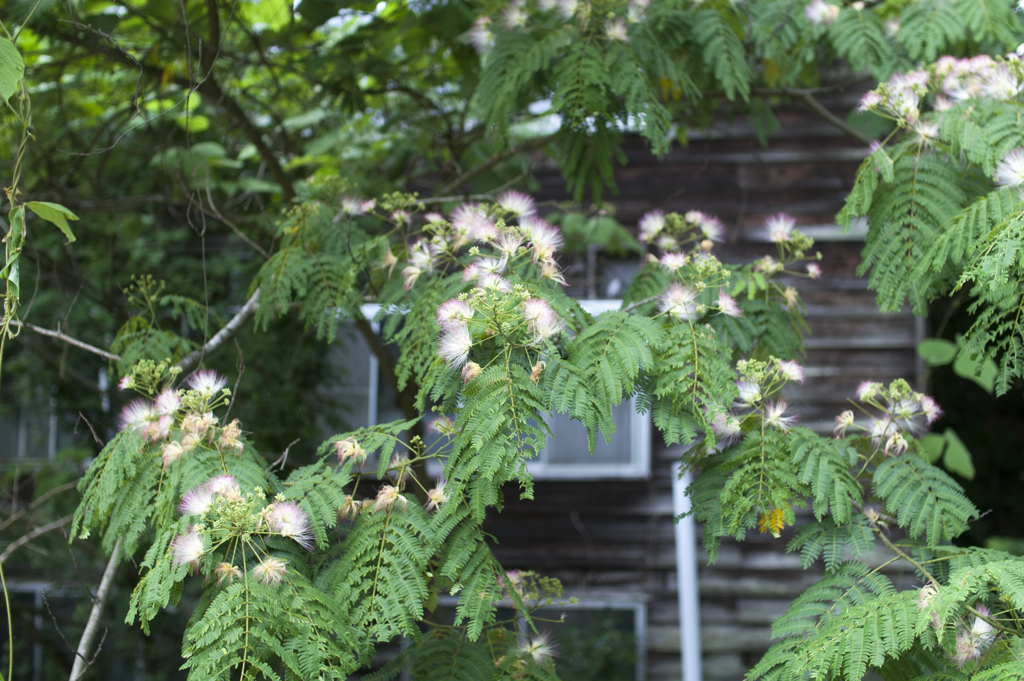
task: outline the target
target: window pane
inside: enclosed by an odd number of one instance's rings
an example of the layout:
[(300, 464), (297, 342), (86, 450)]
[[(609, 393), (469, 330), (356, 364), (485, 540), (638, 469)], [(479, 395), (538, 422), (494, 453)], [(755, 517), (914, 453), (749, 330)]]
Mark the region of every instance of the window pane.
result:
[(629, 465), (632, 461), (632, 445), (633, 405), (632, 400), (625, 400), (613, 409), (613, 418), (616, 428), (611, 444), (605, 441), (604, 432), (598, 435), (594, 453), (590, 454), (588, 447), (586, 428), (578, 421), (571, 420), (569, 416), (564, 414), (554, 415), (549, 422), (553, 437), (549, 438), (543, 454), (545, 462), (551, 464), (574, 464), (584, 466), (590, 464), (610, 464)]
[(362, 337), (350, 325), (341, 325), (336, 343), (329, 350), (327, 357), (330, 370), (341, 374), (341, 379), (336, 387), (329, 388), (329, 396), (337, 400), (341, 405), (341, 416), (350, 429), (365, 427), (372, 423), (370, 410), (372, 406), (371, 393), (371, 370), (370, 351)]

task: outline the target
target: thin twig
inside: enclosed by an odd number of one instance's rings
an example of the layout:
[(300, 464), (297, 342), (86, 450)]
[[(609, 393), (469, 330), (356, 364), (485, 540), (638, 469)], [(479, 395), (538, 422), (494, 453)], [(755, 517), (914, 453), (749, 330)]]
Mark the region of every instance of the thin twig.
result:
[(39, 527), (27, 533), (7, 546), (5, 550), (0, 555), (0, 565), (16, 550), (41, 535), (59, 528), (68, 523), (74, 518), (73, 514)]
[(13, 514), (0, 524), (0, 533), (15, 522), (27, 512), (40, 505), (54, 495), (67, 490), (75, 488), (79, 482), (73, 481), (59, 486), (50, 490), (36, 499), (32, 501), (29, 505)]
[(204, 356), (208, 353), (213, 353), (226, 343), (238, 332), (241, 327), (257, 310), (259, 306), (259, 297), (260, 291), (258, 287), (249, 299), (227, 324), (201, 347), (182, 359), (177, 364), (184, 372), (188, 372), (200, 364)]
[(447, 194), (466, 184), (496, 165), (520, 153), (540, 148), (555, 140), (556, 134), (527, 140), (506, 150), (494, 154), (482, 163), (465, 172), (438, 188), (436, 194)]
[(283, 470), (286, 463), (289, 452), (292, 446), (296, 444), (300, 441), (300, 438), (295, 438), (285, 449), (282, 455), (265, 469), (267, 473), (271, 471), (278, 465), (278, 471)]
[(106, 351), (69, 336), (59, 331), (55, 331), (43, 328), (29, 323), (16, 320), (11, 320), (10, 325), (28, 329), (38, 334), (54, 338), (112, 361), (120, 361), (121, 357), (115, 354)]

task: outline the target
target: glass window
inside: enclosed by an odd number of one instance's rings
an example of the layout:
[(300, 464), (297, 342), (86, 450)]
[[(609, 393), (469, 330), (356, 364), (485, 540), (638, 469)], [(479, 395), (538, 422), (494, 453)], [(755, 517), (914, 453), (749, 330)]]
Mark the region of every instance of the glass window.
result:
[[(612, 410), (616, 431), (611, 442), (606, 442), (603, 433), (598, 436), (594, 453), (589, 452), (585, 426), (566, 415), (558, 414), (551, 416), (549, 426), (552, 432), (539, 456), (529, 462), (528, 467), (535, 479), (568, 479), (639, 478), (648, 477), (650, 470), (650, 420), (648, 415), (636, 414), (634, 400), (625, 400)], [(401, 419), (402, 413), (395, 403), (394, 389), (379, 377), (379, 366), (368, 347), (351, 325), (343, 324), (339, 336), (339, 344), (329, 354), (332, 370), (346, 371), (346, 379), (335, 395), (346, 407), (347, 411), (343, 416), (354, 428)], [(611, 300), (581, 301), (581, 305), (592, 314), (621, 308), (621, 301)], [(432, 476), (439, 476), (442, 471), (440, 462), (433, 459), (427, 469)], [(425, 440), (429, 447), (439, 436), (426, 429)], [(364, 315), (370, 318), (377, 312), (377, 306), (365, 306)], [(367, 461), (363, 471), (375, 470), (377, 461)], [(436, 416), (430, 414), (426, 416), (426, 424)]]
[[(539, 632), (546, 632), (557, 646), (556, 667), (560, 678), (576, 681), (640, 681), (645, 678), (646, 603), (622, 600), (598, 600), (583, 598), (572, 604), (556, 607), (542, 608), (533, 613), (534, 622)], [(437, 613), (441, 622), (449, 624), (454, 621), (456, 598), (443, 596)], [(528, 638), (534, 635), (525, 620), (521, 619), (516, 623), (523, 636)], [(514, 611), (507, 608), (498, 608), (498, 619), (510, 619)]]

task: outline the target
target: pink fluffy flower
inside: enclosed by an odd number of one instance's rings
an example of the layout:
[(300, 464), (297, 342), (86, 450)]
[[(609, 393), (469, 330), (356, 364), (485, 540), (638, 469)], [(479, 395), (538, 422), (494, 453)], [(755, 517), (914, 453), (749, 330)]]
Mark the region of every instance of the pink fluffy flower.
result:
[(797, 416), (786, 416), (784, 415), (789, 406), (787, 400), (779, 400), (774, 402), (769, 402), (766, 406), (764, 416), (764, 422), (766, 426), (778, 428), (783, 431), (787, 431), (797, 420)]
[(1018, 147), (1006, 153), (1003, 158), (997, 165), (995, 169), (994, 176), (996, 183), (1000, 186), (1012, 188), (1018, 187), (1024, 184), (1024, 148)]
[(687, 265), (689, 261), (689, 259), (687, 255), (683, 253), (665, 253), (660, 260), (660, 265), (669, 271), (674, 272)]
[(726, 294), (724, 290), (719, 290), (717, 299), (720, 313), (735, 318), (742, 317), (742, 312), (734, 298)]
[(202, 515), (208, 512), (212, 506), (216, 496), (214, 492), (210, 489), (207, 482), (198, 486), (186, 493), (178, 507), (178, 511), (183, 515)]
[(524, 193), (513, 190), (509, 190), (499, 195), (496, 200), (500, 207), (517, 217), (523, 217), (533, 215), (536, 211), (535, 204), (533, 198)]
[(640, 239), (650, 244), (665, 227), (665, 215), (663, 211), (659, 210), (654, 210), (645, 214), (641, 219), (639, 223), (639, 235)]
[(780, 374), (788, 381), (802, 384), (805, 379), (805, 371), (803, 367), (795, 361), (789, 360), (778, 361), (778, 369)]
[(770, 217), (766, 220), (765, 227), (770, 241), (777, 243), (783, 243), (788, 241), (795, 224), (795, 220), (791, 217), (783, 213), (779, 213)]
[(534, 253), (534, 261), (551, 260), (564, 243), (560, 231), (542, 219), (530, 216), (521, 220), (520, 225), (526, 232)]
[(190, 565), (194, 571), (198, 567), (198, 563), (205, 551), (202, 538), (197, 532), (191, 531), (185, 534), (177, 536), (171, 543), (171, 550), (174, 562), (179, 565)]
[(313, 540), (310, 530), (310, 521), (308, 515), (294, 501), (286, 501), (273, 504), (267, 516), (268, 525), (272, 531), (296, 541), (299, 545), (308, 550), (313, 550)]
[(241, 499), (241, 490), (234, 477), (226, 474), (225, 475), (217, 476), (208, 481), (206, 484), (208, 488), (212, 493), (225, 499), (233, 501)]
[(464, 324), (473, 318), (474, 311), (467, 302), (454, 298), (445, 302), (438, 308), (437, 317), (438, 324), (444, 329), (453, 324)]
[(194, 373), (190, 376), (187, 382), (188, 386), (208, 398), (213, 396), (225, 388), (227, 384), (227, 379), (210, 370), (202, 370)]
[(466, 323), (458, 324), (453, 323), (444, 329), (438, 340), (438, 355), (452, 368), (462, 367), (466, 362), (473, 343), (472, 336)]
[(155, 411), (160, 417), (173, 415), (181, 408), (182, 403), (180, 398), (175, 390), (168, 388), (161, 392), (155, 400)]
[(267, 586), (276, 585), (281, 583), (287, 571), (286, 567), (287, 561), (282, 560), (274, 557), (268, 557), (253, 569), (253, 576)]
[(822, 271), (820, 267), (817, 263), (809, 263), (806, 267), (808, 275), (812, 279), (818, 279), (822, 276)]
[(697, 318), (698, 312), (697, 294), (692, 288), (678, 284), (673, 284), (661, 297), (659, 307), (660, 311), (680, 320), (692, 320)]
[(130, 430), (142, 434), (150, 424), (158, 418), (154, 407), (149, 401), (139, 398), (128, 403), (123, 409), (119, 418), (120, 431)]

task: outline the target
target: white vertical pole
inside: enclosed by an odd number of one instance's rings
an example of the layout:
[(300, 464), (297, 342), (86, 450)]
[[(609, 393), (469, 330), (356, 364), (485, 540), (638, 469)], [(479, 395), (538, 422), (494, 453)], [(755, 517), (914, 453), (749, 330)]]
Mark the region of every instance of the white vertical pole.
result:
[[(702, 681), (702, 670), (696, 544), (696, 531), (695, 522), (692, 516), (687, 516), (674, 524), (675, 543), (682, 671), (682, 681)], [(673, 469), (672, 491), (673, 495), (673, 514), (678, 516), (689, 511), (691, 506), (685, 491), (691, 480), (690, 474), (681, 472), (681, 466), (677, 464)]]

